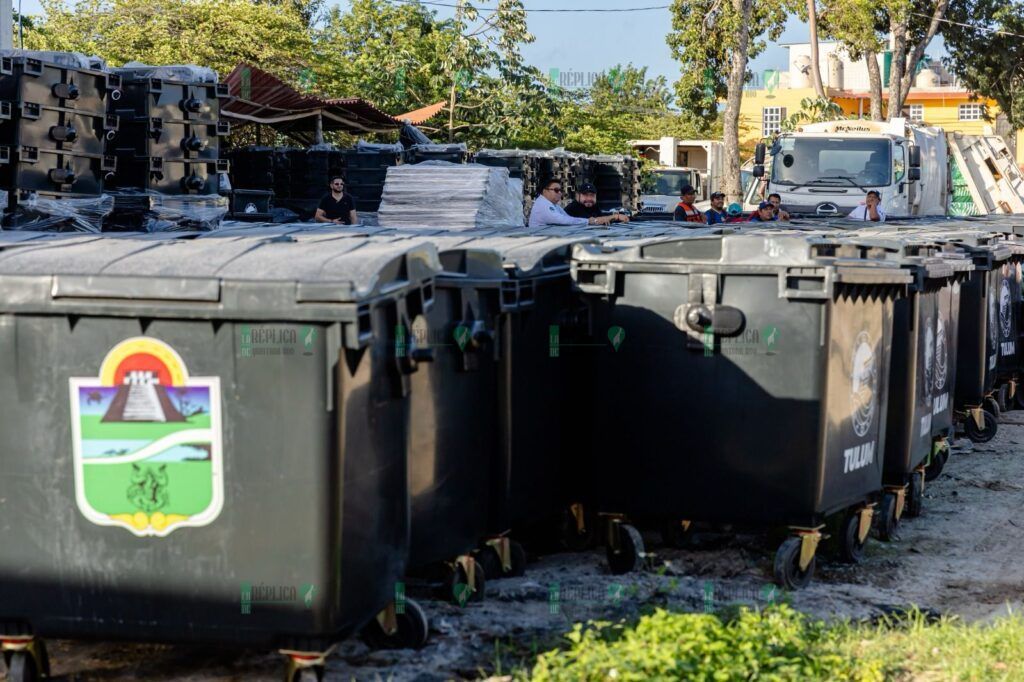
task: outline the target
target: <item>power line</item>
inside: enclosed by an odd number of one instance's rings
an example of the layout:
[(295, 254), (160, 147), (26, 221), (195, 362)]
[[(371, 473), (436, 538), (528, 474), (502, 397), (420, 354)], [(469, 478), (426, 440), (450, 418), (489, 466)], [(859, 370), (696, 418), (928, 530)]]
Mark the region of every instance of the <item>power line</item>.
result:
[[(959, 26), (976, 30), (982, 32), (1014, 37), (1024, 38), (1024, 34), (1020, 34), (993, 28), (983, 27), (956, 21), (944, 18), (937, 20), (940, 22)], [(919, 12), (911, 12), (911, 14), (931, 19), (933, 15)]]
[[(670, 9), (672, 5), (661, 5), (632, 8), (610, 8), (596, 9), (574, 8), (539, 8), (531, 9), (525, 8), (513, 10), (528, 13), (616, 13), (628, 12), (650, 11)], [(417, 4), (450, 8), (459, 8), (458, 4), (440, 2), (424, 0), (389, 0), (389, 2), (404, 4)], [(491, 10), (496, 8), (487, 7), (481, 9)]]

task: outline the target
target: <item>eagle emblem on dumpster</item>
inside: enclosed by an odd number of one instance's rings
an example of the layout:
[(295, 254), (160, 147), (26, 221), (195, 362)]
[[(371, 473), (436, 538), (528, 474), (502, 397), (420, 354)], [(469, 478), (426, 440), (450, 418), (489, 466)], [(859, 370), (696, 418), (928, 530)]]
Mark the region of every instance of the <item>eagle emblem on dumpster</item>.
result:
[(116, 344), (106, 355), (99, 368), (98, 376), (69, 378), (70, 404), (77, 508), (94, 524), (121, 527), (137, 536), (163, 537), (177, 529), (210, 524), (220, 513), (224, 500), (220, 384), (219, 377), (192, 377), (179, 354), (168, 344), (153, 337), (133, 337)]

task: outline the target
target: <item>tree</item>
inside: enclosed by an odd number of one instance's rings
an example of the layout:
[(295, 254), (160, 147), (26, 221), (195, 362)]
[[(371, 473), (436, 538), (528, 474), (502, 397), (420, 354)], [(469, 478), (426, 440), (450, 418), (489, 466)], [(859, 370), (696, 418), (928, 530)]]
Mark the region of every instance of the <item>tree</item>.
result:
[(801, 100), (801, 110), (793, 114), (782, 122), (782, 130), (791, 131), (804, 123), (814, 123), (846, 119), (846, 114), (840, 106), (827, 97), (805, 98)]
[(883, 33), (887, 24), (887, 18), (884, 11), (875, 0), (826, 0), (819, 18), (823, 34), (832, 39), (839, 41), (852, 59), (864, 59), (868, 71), (870, 100), (870, 116), (872, 120), (879, 121), (883, 120), (882, 78), (878, 62), (878, 56), (885, 48)]
[[(1024, 128), (1024, 39), (1018, 36), (1024, 34), (1024, 3), (1020, 0), (953, 0), (949, 10), (950, 19), (960, 23), (946, 26), (943, 33), (949, 55), (944, 61), (950, 71), (960, 79), (963, 85), (979, 95), (995, 100), (1014, 131)], [(968, 23), (979, 28), (972, 28), (962, 25)], [(1010, 135), (1011, 141), (1015, 141), (1015, 135)]]
[(578, 92), (566, 91), (561, 93), (560, 112), (556, 127), (562, 134), (561, 144), (568, 150), (590, 153), (630, 153), (629, 139), (655, 139), (664, 136), (685, 137), (704, 137), (713, 133), (706, 121), (672, 109), (674, 96), (663, 76), (648, 80), (646, 69), (629, 65), (619, 65), (597, 78), (591, 89)]
[(892, 37), (892, 52), (893, 58), (890, 75), (888, 116), (890, 120), (902, 115), (903, 106), (913, 84), (918, 64), (924, 55), (924, 51), (937, 33), (950, 0), (883, 0), (889, 19), (889, 30)]
[(681, 76), (676, 85), (680, 105), (711, 122), (717, 114), (717, 103), (721, 98), (726, 101), (723, 119), (723, 133), (725, 149), (725, 167), (724, 188), (730, 202), (738, 200), (741, 195), (740, 175), (739, 117), (743, 86), (748, 78), (747, 63), (763, 51), (766, 45), (765, 39), (776, 41), (781, 34), (787, 12), (793, 10), (790, 0), (674, 0), (672, 7), (672, 31), (666, 39), (673, 55), (680, 62)]
[(310, 64), (312, 41), (301, 17), (292, 6), (237, 0), (42, 0), (45, 15), (32, 29), (24, 31), (27, 49), (75, 51), (102, 57), (115, 66), (131, 61), (159, 64), (189, 63), (212, 67), (223, 77), (242, 61), (250, 62), (279, 75), (287, 75)]
[(809, 30), (813, 86), (819, 99), (827, 99), (827, 95), (823, 87), (820, 70), (820, 62), (819, 45), (817, 29), (817, 21), (816, 0), (807, 0), (806, 6), (807, 10)]

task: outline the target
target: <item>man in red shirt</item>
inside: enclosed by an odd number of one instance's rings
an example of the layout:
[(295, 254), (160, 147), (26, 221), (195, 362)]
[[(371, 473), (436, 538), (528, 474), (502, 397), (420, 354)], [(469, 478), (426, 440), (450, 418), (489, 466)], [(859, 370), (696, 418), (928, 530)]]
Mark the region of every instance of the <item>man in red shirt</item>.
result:
[(680, 190), (681, 200), (675, 209), (673, 215), (673, 220), (704, 224), (706, 224), (706, 218), (702, 212), (695, 208), (694, 203), (696, 196), (695, 190), (692, 186), (686, 185)]

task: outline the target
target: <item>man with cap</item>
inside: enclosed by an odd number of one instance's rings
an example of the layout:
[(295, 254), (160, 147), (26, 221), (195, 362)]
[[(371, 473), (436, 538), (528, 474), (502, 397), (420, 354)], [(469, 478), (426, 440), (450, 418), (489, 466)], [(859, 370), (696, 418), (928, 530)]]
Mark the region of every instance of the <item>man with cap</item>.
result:
[(565, 208), (565, 212), (570, 216), (578, 218), (593, 218), (601, 220), (597, 224), (607, 225), (612, 222), (629, 222), (629, 217), (623, 214), (602, 212), (597, 205), (597, 194), (596, 187), (590, 181), (583, 181), (576, 192), (576, 198)]
[(779, 219), (775, 212), (775, 207), (772, 202), (766, 200), (761, 202), (758, 206), (757, 210), (749, 220), (749, 222), (767, 222), (778, 221)]
[(681, 189), (680, 194), (681, 200), (674, 210), (673, 216), (673, 220), (704, 224), (707, 222), (704, 214), (694, 207), (694, 203), (696, 196), (696, 191), (692, 186), (686, 185)]
[(712, 225), (727, 222), (728, 216), (724, 204), (726, 195), (722, 192), (713, 192), (710, 197), (711, 207), (705, 214), (707, 224)]
[(561, 181), (554, 177), (546, 177), (540, 182), (541, 192), (536, 198), (531, 209), (528, 223), (529, 227), (543, 227), (547, 225), (559, 225), (563, 226), (606, 225), (610, 222), (610, 217), (592, 218), (579, 218), (568, 215), (559, 203), (562, 196), (563, 190)]

